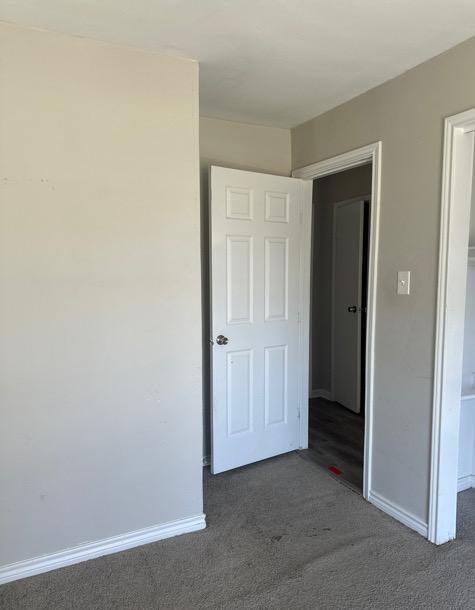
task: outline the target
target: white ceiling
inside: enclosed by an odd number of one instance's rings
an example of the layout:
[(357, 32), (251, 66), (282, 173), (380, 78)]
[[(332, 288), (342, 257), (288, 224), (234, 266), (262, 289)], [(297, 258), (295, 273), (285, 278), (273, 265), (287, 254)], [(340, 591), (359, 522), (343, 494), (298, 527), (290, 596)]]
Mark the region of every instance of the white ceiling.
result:
[(291, 127), (319, 114), (451, 47), (475, 34), (475, 0), (0, 0), (0, 20), (35, 27), (197, 59), (200, 63), (201, 115), (266, 125)]

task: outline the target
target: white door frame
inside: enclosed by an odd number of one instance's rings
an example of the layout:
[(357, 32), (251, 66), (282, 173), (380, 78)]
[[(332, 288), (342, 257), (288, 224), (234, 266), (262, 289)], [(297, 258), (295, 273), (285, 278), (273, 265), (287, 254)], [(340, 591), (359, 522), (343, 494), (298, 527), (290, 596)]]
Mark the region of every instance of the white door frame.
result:
[[(372, 180), (370, 226), (369, 231), (368, 290), (366, 344), (365, 391), (365, 422), (363, 496), (367, 500), (372, 501), (371, 492), (371, 473), (373, 414), (374, 356), (375, 323), (378, 255), (381, 182), (382, 142), (380, 141), (328, 159), (294, 170), (291, 176), (308, 180), (312, 180), (360, 166), (372, 162)], [(306, 400), (307, 407), (301, 416), (301, 443), (303, 448), (308, 445), (308, 399)], [(310, 267), (309, 262), (310, 256), (303, 256), (304, 260), (308, 261), (307, 267), (304, 271), (306, 279), (303, 283), (306, 292), (304, 302), (308, 305), (310, 301)], [(309, 329), (309, 309), (307, 305), (304, 310), (303, 331), (308, 345)], [(305, 236), (306, 242), (301, 245), (304, 252), (310, 253), (310, 242), (311, 234), (309, 230)], [(309, 353), (301, 355), (304, 359), (301, 364), (303, 370), (308, 369)], [(304, 218), (305, 223), (311, 224), (311, 217)]]
[(441, 544), (455, 538), (456, 533), (457, 484), (460, 409), (462, 370), (462, 350), (464, 325), (468, 237), (471, 201), (475, 120), (475, 108), (465, 112), (446, 118), (445, 123), (439, 254), (438, 297), (437, 306), (433, 398), (433, 409), (428, 536), (431, 542)]

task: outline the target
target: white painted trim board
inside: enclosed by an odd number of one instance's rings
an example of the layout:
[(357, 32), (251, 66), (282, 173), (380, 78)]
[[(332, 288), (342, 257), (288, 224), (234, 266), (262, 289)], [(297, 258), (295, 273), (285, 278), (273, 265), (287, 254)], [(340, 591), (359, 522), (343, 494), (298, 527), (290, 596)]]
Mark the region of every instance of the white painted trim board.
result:
[(0, 567), (0, 584), (28, 577), (103, 556), (172, 537), (201, 530), (206, 527), (205, 514), (198, 515), (138, 530), (96, 541), (86, 543), (67, 549), (39, 557), (14, 563)]
[(459, 492), (464, 491), (471, 488), (475, 488), (475, 475), (467, 475), (463, 477), (460, 477), (458, 480), (457, 491)]
[(331, 391), (323, 389), (314, 389), (316, 390), (311, 390), (310, 394), (310, 398), (323, 398), (330, 401), (333, 401), (333, 395)]
[(414, 531), (427, 538), (428, 529), (427, 524), (395, 503), (389, 501), (375, 492), (371, 492), (368, 499), (374, 506), (386, 513)]

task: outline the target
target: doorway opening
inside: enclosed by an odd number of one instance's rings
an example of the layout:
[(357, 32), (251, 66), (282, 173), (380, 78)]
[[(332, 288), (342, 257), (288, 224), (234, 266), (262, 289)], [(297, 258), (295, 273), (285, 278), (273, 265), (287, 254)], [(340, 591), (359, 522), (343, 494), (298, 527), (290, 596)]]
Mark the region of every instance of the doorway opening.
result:
[(313, 180), (310, 333), (309, 408), (309, 456), (331, 474), (360, 492), (363, 492), (363, 480), (365, 413), (366, 325), (368, 285), (369, 235), (371, 207), (372, 164), (369, 163)]
[[(352, 393), (360, 398), (355, 400), (362, 417), (341, 405), (342, 412), (346, 415), (358, 417), (358, 433), (354, 435), (359, 437), (357, 453), (360, 457), (355, 487), (362, 492), (363, 497), (398, 520), (406, 522), (400, 511), (394, 510), (385, 500), (372, 490), (371, 477), (372, 467), (374, 370), (374, 345), (376, 316), (377, 262), (379, 247), (379, 212), (380, 208), (382, 143), (377, 142), (293, 171), (292, 176), (317, 182), (317, 187), (314, 191), (314, 205), (318, 192), (318, 180), (328, 178), (344, 184), (343, 180), (337, 181), (349, 170), (358, 170), (370, 177), (361, 191), (337, 195), (333, 203), (340, 203), (344, 212), (352, 211), (355, 218), (360, 212), (360, 223), (366, 243), (365, 257), (360, 265), (361, 273), (365, 270), (366, 279), (360, 278), (361, 297), (360, 302), (347, 304), (345, 313), (353, 315), (358, 313), (358, 307), (366, 307), (365, 316), (361, 316), (363, 323), (358, 327), (361, 334), (360, 374), (354, 377), (360, 385), (358, 390), (354, 387)], [(301, 418), (301, 448), (313, 444), (309, 424), (318, 429), (318, 420), (309, 421), (313, 405), (308, 403), (309, 390), (321, 390), (326, 388), (314, 387), (313, 371), (319, 368), (311, 349), (312, 342), (310, 316), (314, 306), (309, 287), (308, 301), (309, 307), (307, 326), (309, 383), (307, 388), (302, 388), (302, 392), (306, 392), (305, 405), (301, 411), (306, 417)], [(326, 464), (330, 473), (341, 477), (340, 468), (334, 464)], [(327, 411), (333, 407), (338, 407), (331, 412), (335, 415), (340, 407), (332, 401), (325, 405)], [(319, 397), (321, 408), (325, 399), (334, 399), (332, 393), (326, 395), (322, 393)], [(329, 422), (328, 426), (334, 433), (338, 426), (338, 422)], [(313, 273), (309, 262), (307, 276), (311, 285)], [(330, 331), (330, 336), (336, 340), (338, 336)], [(310, 215), (306, 220), (313, 229)], [(318, 215), (312, 215), (316, 225), (318, 220)], [(339, 444), (343, 448), (349, 444), (344, 442)], [(359, 200), (359, 206), (350, 205)], [(327, 379), (332, 379), (332, 375), (327, 373)], [(333, 231), (331, 231), (331, 241), (333, 244)], [(350, 266), (343, 267), (346, 273)], [(346, 295), (335, 295), (340, 299)], [(333, 245), (330, 249), (333, 258)], [(352, 215), (343, 213), (342, 217)], [(309, 247), (309, 252), (316, 253)], [(355, 363), (356, 359), (347, 361)], [(413, 523), (405, 523), (411, 527)], [(341, 286), (342, 282), (334, 284)], [(357, 310), (353, 311), (355, 305)]]
[(475, 269), (472, 265), (475, 251), (475, 200), (473, 184), (475, 133), (475, 109), (445, 119), (443, 183), (442, 188), (438, 294), (435, 353), (431, 476), (428, 539), (438, 545), (456, 538), (458, 493), (464, 492), (462, 507), (468, 495), (472, 495), (475, 482)]
[[(216, 474), (295, 450), (309, 448), (309, 423), (312, 201), (313, 181), (363, 167), (370, 178), (363, 192), (354, 199), (339, 198), (336, 214), (338, 231), (343, 231), (340, 243), (347, 244), (351, 227), (356, 223), (360, 228), (361, 255), (340, 253), (338, 275), (349, 272), (348, 260), (356, 263), (354, 275), (358, 294), (345, 307), (345, 314), (363, 322), (351, 327), (356, 336), (354, 358), (346, 359), (359, 373), (355, 375), (349, 410), (347, 403), (342, 409), (353, 415), (362, 414), (364, 434), (362, 468), (362, 497), (403, 522), (405, 517), (371, 489), (374, 374), (374, 349), (382, 143), (377, 142), (293, 171), (292, 178), (212, 166), (210, 172), (211, 317), (210, 321), (211, 419), (211, 473)], [(333, 339), (344, 346), (344, 323), (339, 320), (334, 326)], [(332, 298), (339, 301), (351, 298), (336, 291)], [(345, 288), (349, 282), (336, 282), (334, 286)], [(346, 403), (343, 393), (338, 401)], [(341, 376), (348, 376), (343, 366)], [(346, 381), (340, 387), (347, 389)]]

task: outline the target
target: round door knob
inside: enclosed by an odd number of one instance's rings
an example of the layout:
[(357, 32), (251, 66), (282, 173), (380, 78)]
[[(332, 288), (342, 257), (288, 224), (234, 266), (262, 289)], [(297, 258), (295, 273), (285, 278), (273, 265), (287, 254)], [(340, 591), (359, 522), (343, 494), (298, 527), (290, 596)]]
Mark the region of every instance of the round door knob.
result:
[(223, 335), (218, 335), (216, 339), (216, 343), (219, 345), (224, 345), (228, 344), (228, 338)]

